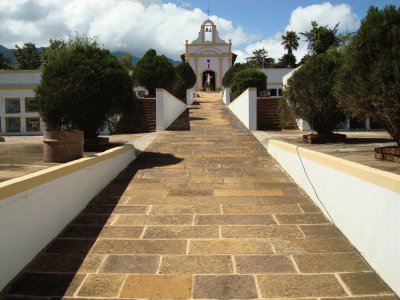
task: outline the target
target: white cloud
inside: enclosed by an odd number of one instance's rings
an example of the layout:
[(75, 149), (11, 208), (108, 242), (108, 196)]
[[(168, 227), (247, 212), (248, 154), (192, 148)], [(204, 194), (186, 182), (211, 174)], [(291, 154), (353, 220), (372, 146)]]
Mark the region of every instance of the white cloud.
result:
[[(33, 42), (38, 46), (45, 46), (49, 44), (49, 40), (74, 36), (76, 32), (90, 36), (94, 36), (103, 44), (110, 49), (130, 52), (136, 56), (140, 56), (151, 47), (161, 53), (176, 59), (184, 52), (184, 46), (186, 38), (190, 41), (196, 39), (201, 24), (208, 16), (198, 8), (190, 9), (170, 3), (164, 4), (159, 0), (20, 0), (13, 0), (11, 5), (9, 0), (0, 0), (0, 40), (4, 46), (12, 47), (16, 44), (21, 45), (25, 42)], [(215, 16), (210, 17), (216, 24), (222, 38), (227, 39), (231, 38), (235, 45), (249, 43), (254, 36), (246, 32), (243, 28), (234, 26), (231, 21)]]
[[(346, 4), (334, 5), (328, 2), (320, 4), (316, 4), (304, 7), (299, 7), (292, 11), (291, 17), (289, 23), (285, 28), (285, 32), (289, 30), (294, 31), (302, 38), (299, 32), (304, 32), (311, 29), (311, 21), (317, 21), (319, 25), (333, 27), (339, 22), (339, 32), (348, 31), (354, 31), (359, 27), (360, 21), (356, 14), (353, 13), (350, 6)], [(286, 53), (281, 44), (281, 37), (283, 33), (277, 31), (277, 33), (262, 40), (248, 45), (240, 55), (240, 60), (245, 62), (245, 57), (251, 56), (253, 50), (259, 49), (264, 47), (268, 52), (269, 56), (277, 59)], [(301, 39), (298, 50), (293, 52), (299, 61), (307, 52), (307, 44)]]
[[(154, 48), (160, 53), (178, 59), (180, 54), (184, 52), (185, 39), (191, 41), (196, 39), (200, 26), (207, 16), (202, 10), (190, 7), (190, 2), (186, 0), (173, 0), (180, 5), (169, 3), (163, 4), (162, 0), (14, 0), (0, 0), (0, 41), (3, 45), (11, 48), (16, 44), (21, 45), (25, 42), (33, 42), (38, 46), (47, 46), (50, 39), (66, 38), (70, 36), (74, 36), (76, 32), (90, 36), (96, 36), (99, 42), (112, 50), (131, 52), (134, 56), (140, 56), (150, 48)], [(299, 7), (293, 10), (289, 21), (284, 30), (293, 30), (299, 33), (310, 29), (311, 20), (315, 20), (321, 25), (333, 26), (340, 22), (339, 31), (352, 31), (358, 28), (359, 20), (348, 4), (333, 5), (328, 2), (303, 7)], [(234, 51), (238, 56), (237, 61), (242, 62), (256, 50), (264, 47), (272, 58), (280, 58), (285, 52), (281, 44), (282, 31), (255, 42), (256, 37), (239, 26), (234, 26), (231, 21), (217, 16), (211, 16), (219, 31), (221, 38), (226, 40), (232, 39), (233, 45), (242, 49)], [(306, 52), (307, 48), (305, 42), (301, 41), (299, 49), (295, 53), (299, 60)]]
[(305, 7), (298, 7), (293, 11), (288, 25), (286, 26), (285, 31), (290, 30), (298, 32), (303, 32), (309, 30), (311, 27), (311, 21), (317, 21), (318, 24), (323, 26), (327, 25), (332, 27), (339, 23), (339, 31), (351, 31), (357, 29), (360, 23), (359, 18), (351, 11), (351, 7), (347, 4), (333, 5), (328, 2), (321, 4), (316, 4)]

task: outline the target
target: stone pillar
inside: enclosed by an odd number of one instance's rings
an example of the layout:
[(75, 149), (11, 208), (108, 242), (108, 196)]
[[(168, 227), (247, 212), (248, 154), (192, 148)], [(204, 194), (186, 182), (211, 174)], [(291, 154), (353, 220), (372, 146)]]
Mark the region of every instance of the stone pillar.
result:
[(25, 133), (27, 132), (26, 123), (26, 116), (25, 118), (26, 110), (26, 103), (25, 98), (20, 98), (20, 131), (21, 133)]
[(350, 130), (350, 124), (351, 126), (350, 120), (350, 116), (348, 116), (346, 117), (345, 126), (345, 130)]
[(366, 118), (365, 124), (366, 130), (371, 130), (371, 125), (370, 118)]

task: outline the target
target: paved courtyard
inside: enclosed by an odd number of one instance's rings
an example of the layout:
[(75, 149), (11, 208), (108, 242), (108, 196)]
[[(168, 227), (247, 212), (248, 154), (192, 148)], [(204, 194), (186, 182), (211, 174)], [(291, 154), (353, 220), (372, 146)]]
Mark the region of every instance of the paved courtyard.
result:
[[(0, 143), (0, 182), (19, 177), (57, 165), (60, 163), (47, 163), (43, 161), (43, 135), (38, 136), (5, 136), (5, 142)], [(159, 134), (155, 132), (153, 133), (144, 133), (124, 135), (116, 135), (106, 136), (110, 139), (110, 143), (116, 146), (121, 144), (130, 143), (134, 145), (136, 149), (142, 150)], [(84, 152), (85, 157), (91, 156), (97, 152)]]
[(302, 138), (303, 134), (308, 134), (308, 132), (297, 130), (285, 130), (283, 131), (254, 131), (253, 134), (266, 146), (270, 139), (274, 139), (279, 140), (316, 151), (324, 153), (368, 166), (377, 169), (400, 175), (400, 164), (396, 162), (386, 161), (375, 159), (374, 152), (374, 147), (395, 146), (396, 144), (391, 137), (386, 131), (342, 131), (338, 133), (346, 134), (347, 138), (346, 142), (342, 142), (323, 144), (313, 144), (305, 143)]
[(140, 157), (99, 194), (87, 207), (26, 269), (9, 288), (6, 299), (21, 299), (31, 295), (33, 299), (139, 299), (314, 299), (398, 299), (335, 227), (287, 176), (256, 139), (229, 111), (216, 94), (202, 94), (189, 113), (190, 130), (162, 132)]

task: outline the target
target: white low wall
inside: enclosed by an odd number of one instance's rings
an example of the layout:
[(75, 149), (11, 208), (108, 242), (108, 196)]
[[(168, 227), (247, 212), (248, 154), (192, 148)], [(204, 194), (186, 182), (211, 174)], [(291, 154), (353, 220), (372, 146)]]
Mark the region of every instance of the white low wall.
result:
[(231, 103), (228, 106), (230, 109), (239, 119), (249, 130), (256, 130), (257, 126), (257, 88), (249, 88), (245, 91)]
[(84, 158), (58, 166), (52, 167), (38, 172), (0, 183), (0, 291), (54, 238), (58, 235), (65, 226), (114, 178), (136, 158), (134, 148), (131, 144), (112, 149), (89, 158)]
[(193, 104), (195, 100), (195, 89), (193, 88), (189, 89), (187, 89), (186, 92), (186, 103), (188, 106)]
[(338, 227), (369, 263), (399, 296), (400, 294), (400, 176), (392, 173), (382, 171), (362, 165), (279, 141), (271, 140), (268, 144), (268, 151), (281, 165), (294, 180)]
[(164, 130), (176, 120), (187, 108), (187, 105), (175, 97), (166, 90), (157, 88), (156, 91), (156, 130), (160, 131)]
[(230, 88), (225, 88), (223, 91), (223, 103), (225, 103), (227, 105), (231, 104), (230, 103)]

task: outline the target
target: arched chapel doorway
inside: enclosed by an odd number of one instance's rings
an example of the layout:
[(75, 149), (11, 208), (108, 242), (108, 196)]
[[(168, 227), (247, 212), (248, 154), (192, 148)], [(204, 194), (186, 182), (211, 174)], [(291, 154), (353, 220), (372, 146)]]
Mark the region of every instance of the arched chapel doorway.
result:
[(216, 76), (215, 72), (214, 72), (210, 70), (204, 72), (202, 77), (203, 89), (205, 91), (215, 91), (215, 82)]

